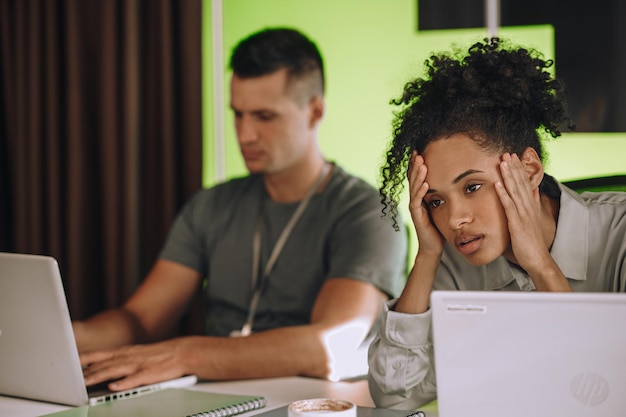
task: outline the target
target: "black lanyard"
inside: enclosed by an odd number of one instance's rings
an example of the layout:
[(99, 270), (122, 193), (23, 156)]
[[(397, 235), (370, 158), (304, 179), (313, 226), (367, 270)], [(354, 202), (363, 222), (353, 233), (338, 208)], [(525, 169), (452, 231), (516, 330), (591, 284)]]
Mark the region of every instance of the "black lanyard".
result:
[(304, 198), (299, 204), (295, 211), (282, 231), (273, 249), (259, 281), (259, 271), (261, 244), (263, 208), (263, 196), (257, 215), (253, 243), (252, 282), (252, 288), (254, 288), (254, 292), (250, 302), (247, 319), (240, 331), (235, 331), (231, 332), (231, 336), (247, 336), (251, 334), (253, 323), (263, 286), (265, 285), (274, 266), (290, 234), (306, 208), (315, 192), (319, 187), (326, 176), (330, 168), (330, 164), (325, 163), (317, 179)]

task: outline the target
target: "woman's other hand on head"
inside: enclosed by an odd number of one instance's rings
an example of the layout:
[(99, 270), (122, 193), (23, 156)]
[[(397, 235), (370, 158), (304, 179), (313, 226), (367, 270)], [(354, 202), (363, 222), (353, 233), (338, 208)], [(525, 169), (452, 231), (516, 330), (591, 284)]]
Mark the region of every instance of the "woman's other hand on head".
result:
[(496, 190), (506, 213), (511, 241), (511, 247), (515, 262), (525, 269), (540, 258), (550, 254), (545, 240), (542, 222), (542, 206), (538, 187), (532, 184), (528, 173), (519, 157), (515, 154), (504, 153), (500, 166), (502, 178), (502, 182), (496, 184)]
[(445, 240), (431, 221), (425, 199), (429, 186), (426, 181), (427, 169), (423, 157), (414, 150), (410, 160), (407, 176), (408, 176), (410, 200), (409, 205), (410, 214), (418, 237), (420, 252), (427, 251), (439, 255), (443, 250)]

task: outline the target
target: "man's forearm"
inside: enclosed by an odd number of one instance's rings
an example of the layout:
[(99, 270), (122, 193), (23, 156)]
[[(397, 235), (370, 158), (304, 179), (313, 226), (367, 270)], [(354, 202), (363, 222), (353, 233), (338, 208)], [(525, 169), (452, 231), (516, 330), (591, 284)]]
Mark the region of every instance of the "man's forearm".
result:
[(137, 321), (133, 315), (127, 311), (122, 309), (114, 309), (100, 313), (86, 320), (73, 322), (73, 327), (77, 345), (79, 352), (85, 352), (94, 350), (107, 349), (140, 342), (145, 341), (145, 337)]
[(192, 373), (204, 379), (222, 380), (260, 378), (298, 375), (322, 378), (327, 378), (332, 372), (331, 354), (324, 342), (324, 333), (313, 329), (309, 325), (276, 329), (257, 333), (245, 338), (219, 338), (202, 336), (182, 338), (185, 366), (188, 373)]

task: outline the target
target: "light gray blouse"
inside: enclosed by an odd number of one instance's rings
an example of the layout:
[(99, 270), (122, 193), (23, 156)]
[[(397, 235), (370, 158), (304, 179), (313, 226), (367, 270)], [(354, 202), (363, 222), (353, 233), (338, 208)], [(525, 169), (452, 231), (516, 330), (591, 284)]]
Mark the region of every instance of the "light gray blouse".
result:
[[(617, 192), (585, 193), (580, 195), (559, 183), (561, 189), (560, 208), (555, 239), (550, 253), (568, 279), (573, 291), (584, 292), (626, 292), (626, 193)], [(415, 409), (436, 398), (436, 388), (431, 327), (431, 310), (421, 314), (408, 314), (392, 311), (397, 300), (391, 300), (385, 304), (380, 320), (379, 333), (369, 348), (369, 385), (372, 398), (378, 407), (405, 409)], [(477, 267), (471, 265), (453, 248), (446, 245), (433, 287), (440, 290), (491, 290), (528, 291), (536, 289), (529, 276), (520, 268), (501, 257), (488, 265)]]

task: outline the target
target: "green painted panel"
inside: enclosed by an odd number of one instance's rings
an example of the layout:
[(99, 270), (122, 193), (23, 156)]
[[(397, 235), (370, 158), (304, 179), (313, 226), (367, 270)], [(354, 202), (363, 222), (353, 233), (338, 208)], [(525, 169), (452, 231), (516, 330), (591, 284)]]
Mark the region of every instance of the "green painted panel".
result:
[(590, 133), (572, 133), (564, 133), (563, 136), (549, 142), (545, 146), (548, 158), (545, 169), (549, 174), (562, 181), (626, 174), (626, 133), (610, 133), (606, 132)]
[[(290, 26), (301, 30), (317, 42), (325, 61), (327, 82), (326, 106), (327, 112), (319, 132), (320, 147), (325, 155), (374, 185), (378, 185), (379, 173), (385, 151), (391, 138), (391, 123), (394, 107), (389, 104), (390, 99), (399, 96), (405, 81), (422, 73), (424, 60), (433, 52), (449, 49), (451, 45), (468, 46), (473, 42), (488, 35), (485, 28), (438, 31), (417, 31), (416, 1), (412, 0), (223, 0), (223, 19), (224, 61), (226, 66), (231, 51), (238, 40), (257, 30), (271, 26)], [(217, 181), (213, 171), (215, 154), (214, 149), (212, 101), (211, 93), (212, 67), (210, 44), (211, 0), (204, 0), (204, 84), (203, 91), (205, 135), (205, 166), (203, 184), (209, 186)], [(502, 28), (500, 35), (520, 44), (524, 44), (542, 51), (548, 59), (554, 57), (554, 32), (550, 25)], [(240, 157), (234, 131), (232, 115), (228, 107), (225, 114), (226, 178), (243, 175), (247, 172)], [(227, 70), (223, 87), (226, 106), (229, 102), (229, 84), (230, 74)], [(409, 222), (407, 201), (401, 208), (405, 220)]]
[[(254, 31), (270, 26), (289, 26), (297, 28), (311, 36), (317, 43), (325, 60), (327, 81), (327, 112), (319, 133), (321, 148), (328, 158), (336, 161), (373, 184), (377, 184), (379, 171), (387, 144), (391, 137), (391, 122), (393, 107), (389, 105), (389, 100), (399, 95), (405, 82), (422, 71), (422, 63), (432, 52), (449, 48), (452, 43), (468, 45), (473, 41), (487, 36), (485, 29), (434, 31), (416, 31), (415, 0), (374, 1), (348, 0), (225, 0), (223, 11), (224, 41), (224, 62), (227, 63), (230, 52), (238, 40)], [(549, 57), (553, 56), (553, 29), (549, 26), (504, 28), (500, 34), (517, 42), (537, 47)], [(226, 177), (245, 174), (245, 169), (238, 152), (231, 114), (226, 110)], [(208, 112), (210, 96), (205, 96), (205, 123), (208, 127), (213, 122)], [(205, 60), (204, 84), (211, 84), (210, 67)], [(224, 85), (225, 99), (228, 105), (228, 81), (231, 74), (227, 72)], [(205, 175), (204, 183), (209, 186), (215, 179)], [(207, 156), (211, 156), (212, 143), (207, 143)], [(205, 0), (205, 9), (209, 9), (210, 1)], [(210, 13), (204, 20), (210, 23)], [(207, 141), (212, 141), (212, 135), (207, 135)], [(209, 157), (205, 164), (213, 164)]]

